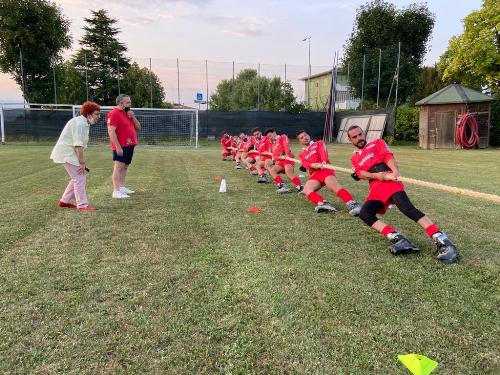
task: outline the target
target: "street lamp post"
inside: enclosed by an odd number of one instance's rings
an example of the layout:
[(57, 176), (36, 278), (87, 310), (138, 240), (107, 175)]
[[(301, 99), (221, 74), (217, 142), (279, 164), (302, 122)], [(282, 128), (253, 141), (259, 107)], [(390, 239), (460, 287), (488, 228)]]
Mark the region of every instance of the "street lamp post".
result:
[(307, 39), (308, 43), (308, 99), (307, 101), (309, 111), (310, 109), (310, 87), (311, 69), (311, 58), (310, 51), (311, 41), (310, 43), (311, 37), (309, 36), (302, 40), (304, 43)]

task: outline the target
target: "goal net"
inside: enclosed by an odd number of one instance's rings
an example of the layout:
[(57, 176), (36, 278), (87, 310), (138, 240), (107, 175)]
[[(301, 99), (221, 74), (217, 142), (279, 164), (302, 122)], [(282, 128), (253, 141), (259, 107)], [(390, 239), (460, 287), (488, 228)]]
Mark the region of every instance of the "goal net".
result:
[[(141, 130), (137, 135), (139, 145), (177, 146), (198, 147), (198, 111), (195, 109), (168, 109), (146, 108), (132, 108), (136, 117), (141, 124)], [(101, 108), (101, 116), (99, 120), (96, 124), (90, 126), (89, 137), (89, 144), (100, 144), (109, 142), (109, 137), (107, 131), (106, 116), (114, 107), (109, 107), (105, 106)], [(73, 106), (73, 118), (80, 115), (80, 106)]]

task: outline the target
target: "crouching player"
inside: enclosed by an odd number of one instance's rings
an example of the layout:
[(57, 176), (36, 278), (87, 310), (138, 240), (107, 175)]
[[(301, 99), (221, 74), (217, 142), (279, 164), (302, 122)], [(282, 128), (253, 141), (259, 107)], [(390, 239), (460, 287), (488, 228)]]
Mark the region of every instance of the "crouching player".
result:
[(294, 173), (294, 169), (295, 163), (292, 161), (281, 159), (282, 156), (293, 158), (294, 156), (290, 148), (288, 137), (284, 134), (278, 136), (274, 129), (266, 129), (264, 134), (271, 142), (272, 164), (269, 163), (267, 168), (277, 187), (277, 194), (289, 193), (293, 192), (283, 181), (279, 174), (285, 173), (295, 186), (298, 193), (302, 193), (303, 188), (301, 180)]
[(236, 152), (234, 151), (235, 145), (233, 139), (228, 133), (224, 133), (220, 141), (221, 147), (222, 145), (223, 151), (221, 152), (222, 160), (226, 161), (228, 156), (231, 155), (233, 159), (234, 160)]
[(242, 169), (241, 162), (243, 160), (247, 157), (247, 153), (245, 147), (247, 139), (247, 136), (245, 132), (242, 132), (238, 137), (236, 144), (236, 153), (235, 155), (236, 169)]
[(390, 250), (395, 255), (404, 253), (419, 252), (418, 248), (403, 235), (387, 224), (377, 218), (377, 214), (384, 214), (389, 205), (394, 203), (403, 214), (419, 224), (432, 239), (436, 245), (438, 254), (437, 258), (445, 263), (451, 263), (457, 260), (458, 254), (454, 245), (442, 231), (423, 213), (413, 206), (407, 195), (403, 184), (397, 180), (400, 175), (394, 156), (388, 148), (384, 140), (380, 139), (367, 143), (364, 133), (359, 126), (351, 126), (348, 130), (348, 138), (357, 149), (351, 159), (354, 171), (352, 178), (370, 180), (369, 193), (360, 213), (360, 218), (369, 226), (388, 238), (391, 243)]
[(299, 143), (303, 145), (304, 149), (299, 155), (303, 167), (308, 169), (310, 175), (304, 187), (303, 191), (309, 201), (316, 205), (315, 211), (319, 213), (324, 212), (334, 212), (337, 210), (319, 194), (316, 192), (325, 186), (334, 193), (345, 203), (348, 208), (350, 216), (358, 216), (361, 208), (357, 201), (353, 197), (349, 191), (341, 186), (337, 180), (334, 172), (330, 169), (323, 168), (325, 164), (330, 164), (328, 157), (328, 152), (325, 143), (322, 141), (312, 142), (310, 137), (303, 129), (296, 133)]
[(256, 156), (255, 157), (256, 161), (255, 166), (258, 172), (258, 176), (257, 183), (268, 183), (267, 176), (267, 171), (269, 166), (271, 162), (272, 157), (270, 153), (271, 149), (271, 142), (267, 136), (263, 136), (259, 128), (255, 128), (252, 130), (256, 140), (255, 145)]

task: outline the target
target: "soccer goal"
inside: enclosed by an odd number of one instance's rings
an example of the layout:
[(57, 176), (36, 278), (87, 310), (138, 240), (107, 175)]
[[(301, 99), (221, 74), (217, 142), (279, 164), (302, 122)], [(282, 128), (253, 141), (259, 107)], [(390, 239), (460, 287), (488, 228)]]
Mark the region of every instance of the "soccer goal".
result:
[[(146, 108), (132, 108), (136, 117), (141, 124), (141, 131), (137, 133), (139, 145), (176, 146), (198, 147), (198, 110), (194, 109), (168, 109)], [(109, 106), (103, 106), (101, 109), (101, 117), (97, 124), (90, 126), (89, 144), (100, 144), (109, 142), (106, 123), (106, 115), (115, 107)], [(73, 107), (73, 117), (80, 116), (80, 105)]]

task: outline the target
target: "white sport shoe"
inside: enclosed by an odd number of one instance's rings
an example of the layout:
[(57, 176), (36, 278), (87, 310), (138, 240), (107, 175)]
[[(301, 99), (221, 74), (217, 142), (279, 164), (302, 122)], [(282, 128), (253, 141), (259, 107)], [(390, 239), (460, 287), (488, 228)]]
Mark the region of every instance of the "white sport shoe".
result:
[(120, 192), (121, 192), (128, 195), (133, 194), (136, 192), (124, 186), (121, 186), (120, 188)]
[(129, 198), (130, 196), (126, 194), (121, 191), (113, 191), (112, 196), (112, 198), (119, 199)]

